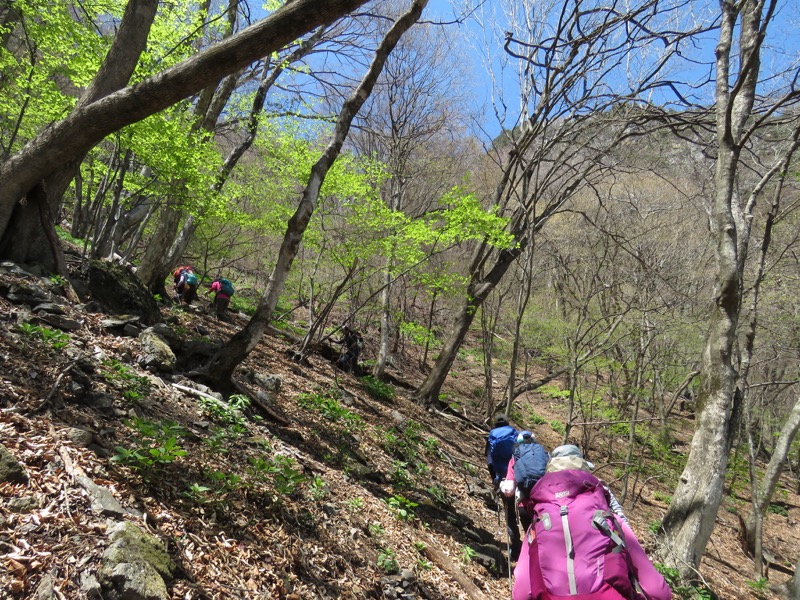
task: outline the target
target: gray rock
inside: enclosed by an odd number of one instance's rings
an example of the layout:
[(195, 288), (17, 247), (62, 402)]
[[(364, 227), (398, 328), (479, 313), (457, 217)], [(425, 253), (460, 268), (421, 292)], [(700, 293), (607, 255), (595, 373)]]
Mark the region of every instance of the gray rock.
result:
[(12, 274), (21, 276), (34, 277), (31, 273), (25, 270), (15, 263), (8, 261), (2, 261), (0, 264), (0, 273), (5, 274)]
[(167, 600), (169, 595), (164, 581), (148, 563), (138, 562), (120, 562), (104, 573), (107, 582), (113, 585), (114, 589), (107, 592), (108, 597), (117, 600)]
[(108, 516), (122, 517), (127, 512), (108, 489), (98, 485), (93, 481), (87, 477), (78, 476), (77, 480), (86, 491), (91, 499), (91, 510), (96, 513)]
[(80, 578), (80, 588), (86, 595), (90, 599), (102, 597), (102, 589), (99, 582), (95, 576), (95, 575), (86, 571), (82, 571)]
[(282, 378), (276, 375), (263, 375), (259, 373), (255, 373), (254, 378), (257, 383), (267, 391), (278, 392), (282, 385)]
[(495, 545), (470, 543), (469, 545), (475, 552), (473, 560), (491, 572), (501, 575), (507, 574), (509, 567), (506, 555), (507, 549), (502, 550)]
[(67, 439), (74, 445), (78, 447), (87, 447), (92, 443), (94, 436), (92, 432), (82, 428), (68, 428), (65, 433)]
[(415, 584), (417, 579), (415, 574), (412, 570), (408, 569), (402, 569), (399, 574), (402, 584), (404, 588)]
[(158, 370), (169, 372), (174, 370), (177, 360), (175, 355), (167, 342), (150, 327), (140, 334), (139, 341), (145, 354), (144, 358), (139, 362), (145, 367), (153, 367)]
[(36, 600), (51, 600), (56, 598), (53, 588), (53, 577), (49, 574), (44, 574), (36, 590)]
[(128, 337), (138, 338), (142, 331), (142, 329), (134, 325), (130, 324), (126, 324), (122, 329), (123, 334)]
[(117, 315), (119, 316), (114, 316), (101, 320), (101, 324), (104, 328), (109, 329), (121, 328), (129, 324), (137, 324), (140, 320), (140, 316), (130, 315)]
[(177, 333), (168, 325), (165, 323), (157, 323), (149, 328), (149, 329), (167, 342), (172, 349), (180, 348), (181, 340)]
[(79, 369), (85, 373), (90, 374), (94, 373), (96, 370), (96, 365), (87, 355), (87, 354), (78, 348), (71, 345), (66, 347), (62, 350), (69, 360), (74, 361)]
[(28, 476), (23, 466), (4, 446), (0, 445), (0, 482), (26, 483), (28, 480)]
[(83, 322), (60, 315), (44, 313), (37, 315), (36, 320), (65, 331), (77, 331), (83, 326)]
[(8, 300), (15, 304), (24, 304), (33, 306), (52, 301), (51, 295), (41, 287), (33, 285), (25, 285), (18, 283), (10, 285), (5, 295)]
[(33, 312), (37, 313), (40, 312), (56, 315), (66, 315), (66, 311), (60, 306), (56, 304), (52, 303), (43, 303), (38, 305), (33, 308)]
[(123, 521), (115, 524), (108, 530), (112, 543), (104, 553), (98, 576), (99, 581), (103, 589), (103, 597), (109, 600), (168, 600), (169, 596), (166, 585), (172, 578), (176, 567), (160, 540), (144, 531), (132, 523)]
[(21, 497), (17, 497), (9, 499), (6, 504), (6, 508), (11, 512), (24, 514), (28, 513), (38, 507), (38, 504), (36, 500), (33, 496), (25, 496)]
[(153, 324), (161, 321), (161, 313), (155, 300), (146, 287), (137, 279), (135, 275), (120, 265), (103, 261), (96, 260), (90, 262), (87, 275), (89, 292), (93, 299), (105, 307), (110, 314), (138, 314), (145, 324)]

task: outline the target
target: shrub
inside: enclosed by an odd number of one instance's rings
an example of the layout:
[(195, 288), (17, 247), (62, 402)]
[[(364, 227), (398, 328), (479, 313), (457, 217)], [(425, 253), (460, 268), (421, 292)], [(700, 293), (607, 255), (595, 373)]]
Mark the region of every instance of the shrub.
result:
[(69, 335), (61, 331), (44, 326), (27, 323), (21, 323), (17, 326), (18, 330), (28, 337), (38, 339), (45, 343), (55, 350), (61, 350), (69, 344), (70, 339)]
[(131, 439), (133, 445), (129, 448), (118, 446), (111, 460), (128, 466), (146, 475), (159, 465), (169, 464), (188, 453), (179, 445), (179, 438), (185, 436), (185, 430), (176, 423), (171, 421), (163, 421), (159, 423), (154, 423), (143, 419), (135, 418), (125, 423), (137, 432)]
[(463, 564), (468, 564), (471, 560), (477, 556), (477, 552), (471, 547), (464, 544), (461, 548), (461, 555)]
[(359, 429), (363, 427), (364, 423), (361, 417), (340, 404), (338, 390), (328, 390), (327, 392), (309, 393), (302, 393), (297, 396), (298, 404), (303, 408), (319, 411), (326, 419), (335, 422), (344, 422), (347, 428)]
[(355, 513), (361, 511), (365, 505), (363, 498), (357, 497), (355, 498), (350, 498), (345, 501), (346, 506), (350, 513)]
[(769, 513), (787, 517), (789, 516), (788, 510), (783, 506), (776, 504), (770, 504), (767, 508), (767, 512)]
[(396, 556), (396, 554), (392, 549), (384, 548), (378, 553), (377, 564), (386, 574), (395, 574), (399, 572), (400, 568)]
[(372, 398), (379, 401), (388, 402), (392, 401), (394, 398), (394, 390), (391, 385), (381, 381), (372, 375), (367, 375), (360, 378), (361, 385)]
[(399, 520), (408, 521), (413, 520), (415, 516), (414, 510), (418, 505), (418, 504), (400, 495), (395, 495), (383, 500), (395, 513), (395, 515)]
[(120, 387), (123, 391), (123, 397), (129, 400), (137, 400), (145, 397), (150, 393), (152, 385), (147, 377), (138, 375), (127, 366), (115, 359), (102, 360), (103, 370), (102, 375), (105, 380), (113, 385)]
[(216, 421), (229, 426), (234, 426), (233, 434), (240, 432), (239, 429), (244, 429), (248, 420), (243, 416), (242, 411), (250, 406), (250, 400), (247, 396), (241, 395), (231, 395), (227, 402), (204, 397), (199, 397), (199, 402), (205, 415)]

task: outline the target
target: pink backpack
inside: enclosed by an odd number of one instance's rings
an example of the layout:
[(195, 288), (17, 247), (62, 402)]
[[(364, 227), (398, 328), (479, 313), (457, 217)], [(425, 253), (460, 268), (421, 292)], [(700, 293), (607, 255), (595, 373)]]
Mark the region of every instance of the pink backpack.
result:
[[(529, 578), (518, 576), (518, 583), (530, 588), (530, 596), (527, 590), (514, 589), (514, 598), (531, 598), (535, 600), (555, 600), (563, 598), (591, 600), (636, 600), (646, 597), (638, 592), (634, 577), (625, 530), (633, 538), (632, 542), (639, 546), (629, 529), (623, 527), (611, 511), (604, 487), (594, 475), (582, 470), (565, 470), (545, 474), (531, 490), (528, 507), (535, 513), (533, 525), (529, 529), (526, 536)], [(527, 565), (519, 564), (516, 570), (525, 569)], [(526, 558), (524, 550), (519, 563)]]

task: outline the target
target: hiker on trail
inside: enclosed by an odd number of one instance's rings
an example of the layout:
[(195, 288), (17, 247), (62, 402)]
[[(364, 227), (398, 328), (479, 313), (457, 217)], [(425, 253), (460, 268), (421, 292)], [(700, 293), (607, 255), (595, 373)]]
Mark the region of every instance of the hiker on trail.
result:
[(544, 475), (550, 456), (542, 445), (536, 442), (534, 433), (528, 431), (523, 431), (518, 434), (515, 445), (505, 478), (500, 484), (499, 488), (502, 494), (507, 497), (514, 497), (519, 519), (523, 532), (527, 531), (532, 521), (532, 517), (525, 508), (530, 492), (536, 482)]
[[(547, 465), (547, 472), (555, 472), (568, 469), (580, 469), (590, 473), (594, 471), (594, 464), (586, 460), (578, 447), (574, 445), (562, 445), (553, 450), (550, 461)], [(604, 481), (600, 480), (608, 496), (610, 508), (620, 519), (626, 523), (628, 522), (621, 505), (608, 486)]]
[(228, 279), (217, 276), (212, 283), (207, 294), (215, 293), (213, 303), (217, 318), (224, 320), (226, 311), (229, 305), (231, 296), (235, 293), (233, 285)]
[(174, 281), (177, 299), (182, 306), (188, 306), (196, 297), (197, 289), (199, 282), (193, 268), (189, 265), (184, 265), (176, 268), (173, 272)]
[(591, 473), (595, 465), (584, 459), (578, 446), (566, 445), (554, 449), (546, 472), (531, 490), (526, 506), (533, 518), (533, 523), (524, 537), (519, 559), (514, 571), (513, 600), (541, 600), (565, 597), (579, 597), (585, 600), (671, 600), (671, 591), (663, 577), (653, 566), (614, 499), (619, 513), (611, 508), (612, 495), (607, 485)]
[[(507, 415), (500, 414), (495, 417), (494, 426), (486, 438), (485, 453), (487, 461), (487, 467), (491, 476), (495, 493), (499, 492), (500, 483), (508, 472), (508, 466), (513, 454), (518, 434), (517, 430), (509, 424)], [(506, 525), (509, 544), (509, 561), (515, 562), (520, 553), (521, 541), (518, 521), (513, 494), (509, 497), (500, 493), (499, 497), (502, 501), (506, 519)]]
[(346, 372), (351, 372), (356, 375), (361, 375), (361, 370), (358, 363), (358, 359), (364, 346), (364, 342), (362, 337), (359, 333), (345, 324), (341, 329), (343, 336), (338, 342), (344, 346), (341, 354), (336, 363), (339, 368)]

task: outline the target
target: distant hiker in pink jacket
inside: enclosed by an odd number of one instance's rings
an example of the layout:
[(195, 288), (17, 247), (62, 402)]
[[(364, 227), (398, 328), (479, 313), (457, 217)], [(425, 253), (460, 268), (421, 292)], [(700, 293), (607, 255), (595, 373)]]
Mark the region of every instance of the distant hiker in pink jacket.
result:
[(583, 459), (579, 449), (573, 445), (555, 448), (546, 473), (533, 487), (527, 507), (535, 519), (524, 538), (518, 562), (514, 572), (513, 600), (667, 600), (671, 600), (671, 591), (665, 580), (652, 564), (626, 521), (614, 514), (610, 505), (607, 487), (591, 473), (591, 464)]

